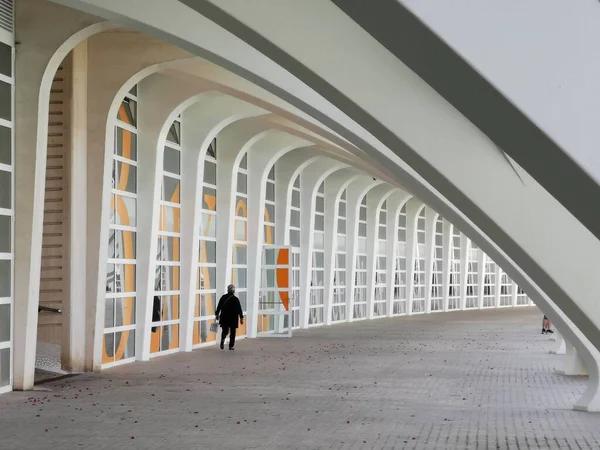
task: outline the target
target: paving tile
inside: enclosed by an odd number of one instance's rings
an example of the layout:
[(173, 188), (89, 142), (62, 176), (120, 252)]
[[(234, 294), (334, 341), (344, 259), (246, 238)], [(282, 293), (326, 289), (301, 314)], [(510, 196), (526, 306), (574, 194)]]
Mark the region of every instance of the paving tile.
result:
[(600, 449), (600, 415), (572, 411), (571, 406), (584, 391), (586, 378), (558, 376), (556, 369), (561, 367), (561, 357), (547, 353), (554, 343), (539, 333), (541, 315), (535, 308), (426, 315), (352, 323), (295, 332), (292, 339), (272, 338), (239, 341), (236, 353), (211, 348), (157, 358), (151, 361), (118, 367), (98, 374), (88, 374), (42, 385), (47, 391), (15, 392), (0, 397), (0, 448), (5, 449), (223, 449), (591, 449)]

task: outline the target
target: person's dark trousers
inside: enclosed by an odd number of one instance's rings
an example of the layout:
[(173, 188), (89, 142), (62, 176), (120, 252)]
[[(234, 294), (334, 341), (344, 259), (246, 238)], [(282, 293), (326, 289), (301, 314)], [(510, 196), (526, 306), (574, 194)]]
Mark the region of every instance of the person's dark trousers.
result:
[(222, 332), (221, 343), (224, 343), (227, 336), (229, 333), (230, 337), (229, 348), (233, 348), (235, 344), (236, 332), (237, 329), (224, 326), (222, 328)]

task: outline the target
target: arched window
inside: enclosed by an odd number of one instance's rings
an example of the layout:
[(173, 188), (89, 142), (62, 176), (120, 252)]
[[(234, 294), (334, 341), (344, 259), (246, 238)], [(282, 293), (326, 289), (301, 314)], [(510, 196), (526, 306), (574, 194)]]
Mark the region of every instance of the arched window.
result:
[(490, 308), (495, 307), (496, 287), (496, 266), (495, 262), (491, 260), (490, 256), (485, 255), (484, 285), (483, 300), (483, 308)]
[(313, 243), (311, 263), (311, 280), (310, 291), (309, 314), (309, 325), (318, 325), (323, 324), (324, 320), (324, 222), (325, 218), (324, 197), (325, 189), (324, 182), (322, 182), (315, 196), (315, 203), (313, 237)]
[(450, 246), (450, 272), (449, 289), (448, 310), (455, 310), (460, 309), (461, 293), (461, 232), (454, 226), (452, 226), (452, 236)]
[[(232, 264), (231, 283), (236, 286), (236, 295), (240, 300), (244, 314), (247, 312), (247, 284), (248, 258), (247, 254), (248, 236), (247, 232), (248, 228), (248, 213), (247, 209), (248, 199), (248, 154), (246, 153), (241, 160), (237, 172), (237, 178), (236, 195), (234, 213), (234, 233), (232, 255)], [(238, 328), (238, 334), (241, 336), (246, 334), (246, 322)]]
[(217, 159), (217, 139), (215, 138), (209, 145), (204, 157), (204, 163), (203, 178), (201, 190), (201, 221), (199, 239), (198, 272), (197, 270), (193, 334), (192, 339), (193, 345), (196, 346), (215, 341), (216, 333), (210, 333), (210, 325), (214, 320), (218, 292), (216, 284), (217, 256), (217, 222), (218, 218), (217, 203), (217, 172), (218, 168)]
[(431, 299), (431, 311), (434, 312), (443, 310), (443, 219), (439, 215), (435, 223), (434, 231), (432, 276)]
[(335, 258), (334, 287), (332, 310), (332, 322), (338, 322), (345, 321), (347, 317), (346, 314), (346, 263), (347, 241), (346, 237), (347, 215), (346, 190), (341, 193), (338, 203), (337, 210), (337, 224)]
[(426, 240), (425, 215), (425, 207), (423, 207), (417, 219), (416, 236), (414, 247), (414, 262), (413, 285), (413, 292), (412, 313), (425, 313), (426, 268), (426, 257), (425, 244)]
[(362, 200), (359, 209), (358, 232), (356, 256), (356, 265), (355, 286), (353, 312), (353, 320), (366, 319), (367, 315), (367, 196), (365, 195)]
[(407, 284), (406, 240), (406, 226), (407, 222), (406, 209), (406, 203), (401, 209), (398, 216), (397, 227), (397, 236), (398, 240), (397, 244), (394, 271), (394, 282), (393, 315), (397, 315), (406, 314)]
[(470, 240), (470, 250), (468, 255), (467, 268), (467, 281), (466, 302), (465, 309), (473, 309), (478, 307), (479, 291), (479, 255), (480, 249)]
[(301, 176), (299, 173), (295, 179), (291, 190), (290, 219), (288, 240), (289, 244), (292, 248), (292, 296), (290, 300), (292, 315), (293, 328), (297, 328), (301, 325), (299, 316), (300, 312), (300, 245), (301, 241), (300, 234), (301, 200)]
[(181, 194), (181, 121), (178, 117), (171, 126), (164, 147), (161, 188), (159, 228), (157, 239), (156, 272), (155, 277), (153, 302), (152, 329), (150, 348), (151, 354), (157, 354), (179, 350), (180, 307), (181, 285), (180, 275), (181, 263)]
[(134, 87), (124, 98), (118, 110), (115, 131), (115, 143), (113, 156), (108, 253), (106, 280), (105, 313), (102, 360), (103, 367), (134, 360), (135, 356), (136, 265), (137, 247), (137, 120), (137, 87)]
[(375, 286), (373, 310), (374, 317), (379, 317), (387, 315), (387, 201), (384, 201), (379, 211), (378, 217), (377, 236), (377, 246), (375, 280)]

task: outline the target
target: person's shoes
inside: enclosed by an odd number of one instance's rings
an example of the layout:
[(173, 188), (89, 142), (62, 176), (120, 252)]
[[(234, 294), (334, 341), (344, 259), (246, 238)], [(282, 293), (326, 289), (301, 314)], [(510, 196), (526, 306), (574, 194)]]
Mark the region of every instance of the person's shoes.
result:
[(223, 350), (224, 348), (224, 344), (223, 340), (220, 344), (220, 349)]
[(544, 329), (543, 329), (541, 334), (546, 334), (546, 330)]
[(230, 351), (234, 351), (235, 350), (234, 347), (230, 347), (229, 349)]
[(554, 333), (553, 330), (549, 329), (545, 331), (547, 332), (546, 333), (554, 334), (552, 333)]

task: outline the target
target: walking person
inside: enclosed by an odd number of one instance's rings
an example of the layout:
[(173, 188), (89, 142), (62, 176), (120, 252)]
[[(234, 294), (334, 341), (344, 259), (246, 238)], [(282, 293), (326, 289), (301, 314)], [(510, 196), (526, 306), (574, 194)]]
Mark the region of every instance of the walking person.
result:
[(227, 289), (227, 293), (220, 298), (216, 311), (216, 320), (218, 320), (222, 330), (220, 348), (224, 350), (225, 339), (229, 333), (230, 338), (229, 345), (229, 350), (234, 350), (236, 333), (238, 326), (238, 316), (239, 318), (239, 322), (242, 326), (244, 322), (244, 317), (239, 298), (235, 296), (235, 285), (229, 285)]

